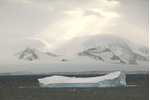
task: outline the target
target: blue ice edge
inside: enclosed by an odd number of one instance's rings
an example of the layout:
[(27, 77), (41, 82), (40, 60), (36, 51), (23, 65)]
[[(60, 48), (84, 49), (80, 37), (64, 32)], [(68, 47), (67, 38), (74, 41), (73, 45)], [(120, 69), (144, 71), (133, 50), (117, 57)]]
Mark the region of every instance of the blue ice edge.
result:
[(111, 84), (110, 82), (112, 82), (112, 80), (102, 81), (104, 82), (98, 83), (62, 83), (48, 84), (47, 85), (43, 83), (40, 83), (40, 87), (49, 88), (90, 88), (91, 87), (95, 88), (98, 87), (96, 88), (101, 87), (123, 87), (126, 85), (122, 84), (121, 84), (118, 82), (117, 81), (120, 81), (117, 79), (115, 79), (116, 81), (115, 83), (113, 80), (114, 83), (118, 85)]
[(108, 79), (94, 83), (51, 83), (47, 84), (43, 83), (38, 80), (39, 82), (40, 87), (45, 88), (99, 88), (106, 87), (104, 88), (115, 87), (122, 87), (126, 86), (126, 77), (124, 73), (123, 72), (120, 72), (119, 76), (118, 74), (118, 77), (112, 79)]

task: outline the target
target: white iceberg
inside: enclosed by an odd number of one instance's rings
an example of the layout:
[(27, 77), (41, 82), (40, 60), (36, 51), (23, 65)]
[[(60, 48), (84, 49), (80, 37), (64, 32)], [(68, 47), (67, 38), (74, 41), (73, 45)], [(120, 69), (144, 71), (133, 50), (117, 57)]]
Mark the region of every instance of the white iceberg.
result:
[(126, 77), (124, 73), (120, 71), (115, 71), (117, 72), (113, 72), (109, 74), (102, 76), (95, 77), (83, 78), (70, 77), (60, 76), (54, 76), (43, 78), (38, 79), (40, 86), (41, 87), (48, 87), (52, 88), (63, 87), (121, 87), (126, 85)]

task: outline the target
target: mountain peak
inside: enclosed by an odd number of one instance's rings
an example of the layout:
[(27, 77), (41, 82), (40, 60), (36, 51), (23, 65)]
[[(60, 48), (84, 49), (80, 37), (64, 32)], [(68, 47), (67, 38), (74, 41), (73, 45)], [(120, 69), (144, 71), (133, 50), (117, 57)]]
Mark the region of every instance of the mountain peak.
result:
[[(80, 61), (79, 59), (85, 58), (85, 61), (90, 58), (90, 62), (92, 60), (96, 60), (102, 62), (117, 64), (144, 64), (148, 62), (149, 60), (149, 48), (134, 44), (127, 40), (122, 38), (114, 37), (112, 35), (112, 39), (109, 35), (109, 37), (103, 36), (102, 37), (98, 36), (96, 37), (88, 38), (84, 40), (84, 38), (79, 38), (75, 40), (71, 40), (68, 45), (64, 45), (62, 48), (62, 55), (69, 57), (69, 59)], [(14, 54), (18, 56), (18, 59), (22, 59), (31, 61), (34, 60), (39, 59), (47, 61), (52, 61), (55, 59), (60, 60), (60, 58), (56, 59), (58, 58), (51, 59), (54, 57), (61, 57), (63, 60), (62, 56), (56, 55), (52, 53), (48, 52), (45, 53), (37, 51), (36, 49), (32, 49), (30, 46), (26, 46), (28, 47), (23, 51), (16, 54)], [(58, 53), (60, 54), (61, 51)], [(85, 56), (83, 57), (80, 56)], [(77, 60), (76, 58), (77, 56)], [(72, 45), (73, 44), (75, 45)]]
[(28, 46), (24, 51), (16, 54), (17, 55), (20, 57), (17, 59), (22, 59), (31, 61), (34, 60), (38, 59), (39, 58), (37, 54), (35, 53), (35, 49), (30, 48), (30, 46)]
[(16, 57), (17, 55), (19, 60), (20, 59), (30, 61), (36, 60), (44, 58), (44, 59), (47, 58), (54, 57), (58, 57), (58, 56), (49, 52), (45, 53), (39, 51), (30, 47), (29, 45), (27, 48), (26, 48), (21, 52), (15, 54)]
[(29, 47), (28, 45), (26, 49), (31, 49), (30, 45)]
[(29, 51), (33, 51), (34, 49), (29, 46), (27, 46), (25, 50)]

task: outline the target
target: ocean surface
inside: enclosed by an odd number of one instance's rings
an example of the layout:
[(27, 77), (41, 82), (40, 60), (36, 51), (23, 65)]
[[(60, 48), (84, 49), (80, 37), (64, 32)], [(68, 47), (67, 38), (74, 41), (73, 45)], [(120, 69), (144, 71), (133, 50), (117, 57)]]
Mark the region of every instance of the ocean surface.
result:
[[(43, 78), (47, 76), (52, 76), (50, 75), (25, 75), (5, 76), (0, 76), (0, 100), (149, 100), (149, 75), (147, 74), (129, 74), (131, 75), (126, 75), (126, 78), (127, 86), (123, 87), (107, 88), (41, 88), (39, 87), (38, 78)], [(98, 75), (68, 75), (66, 76), (85, 77), (89, 77), (100, 76)]]

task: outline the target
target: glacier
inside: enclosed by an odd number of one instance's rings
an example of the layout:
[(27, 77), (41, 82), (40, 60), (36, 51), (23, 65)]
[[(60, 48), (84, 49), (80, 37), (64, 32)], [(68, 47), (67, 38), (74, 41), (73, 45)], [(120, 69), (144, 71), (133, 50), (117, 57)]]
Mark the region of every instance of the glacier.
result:
[(38, 79), (40, 87), (56, 88), (71, 87), (77, 87), (81, 88), (88, 87), (122, 87), (126, 85), (126, 76), (123, 72), (119, 71), (115, 71), (117, 72), (113, 72), (109, 74), (102, 76), (93, 77), (83, 78), (70, 77), (62, 76), (58, 76), (56, 75), (48, 77), (42, 78), (40, 78)]

